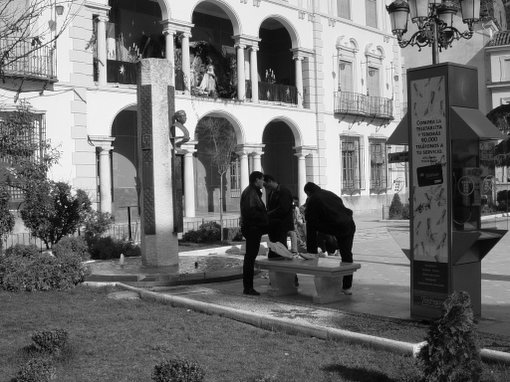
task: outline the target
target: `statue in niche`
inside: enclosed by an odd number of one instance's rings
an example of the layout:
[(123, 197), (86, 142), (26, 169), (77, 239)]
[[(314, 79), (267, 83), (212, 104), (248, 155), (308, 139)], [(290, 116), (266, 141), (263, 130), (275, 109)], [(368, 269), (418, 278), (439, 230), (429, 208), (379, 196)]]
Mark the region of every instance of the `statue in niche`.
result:
[[(172, 146), (174, 150), (190, 140), (189, 131), (184, 125), (187, 120), (187, 116), (185, 110), (179, 110), (174, 113), (172, 120), (172, 125), (170, 129), (170, 139)], [(183, 135), (178, 137), (176, 134), (176, 128), (182, 131)]]
[(212, 60), (209, 56), (207, 62), (206, 71), (203, 76), (202, 80), (199, 86), (200, 91), (205, 94), (214, 96), (216, 93), (216, 77)]

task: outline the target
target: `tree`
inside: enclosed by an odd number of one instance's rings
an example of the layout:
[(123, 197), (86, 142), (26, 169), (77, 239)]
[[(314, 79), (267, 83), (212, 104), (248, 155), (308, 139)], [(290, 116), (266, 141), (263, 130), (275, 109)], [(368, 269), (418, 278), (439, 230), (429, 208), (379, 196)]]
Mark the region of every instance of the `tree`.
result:
[(223, 240), (223, 216), (224, 200), (223, 196), (224, 184), (224, 178), (229, 170), (234, 157), (237, 144), (236, 135), (231, 125), (226, 119), (213, 117), (206, 117), (201, 119), (197, 127), (197, 133), (199, 138), (207, 149), (206, 155), (210, 156), (211, 162), (216, 168), (220, 179), (220, 194), (219, 198), (220, 210), (221, 240)]
[(11, 198), (10, 191), (17, 189), (23, 192), (29, 189), (35, 184), (45, 180), (49, 169), (58, 160), (59, 154), (45, 139), (39, 135), (40, 130), (37, 128), (38, 116), (32, 112), (28, 103), (20, 102), (15, 110), (0, 112), (0, 237), (12, 231), (15, 219), (9, 208), (9, 202)]
[[(54, 48), (54, 43), (68, 25), (71, 19), (73, 0), (3, 0), (0, 4), (0, 79), (4, 79), (6, 70), (15, 66), (16, 62), (22, 61), (44, 47)], [(57, 25), (56, 13), (62, 10), (63, 14), (59, 16)]]
[(91, 203), (89, 198), (85, 191), (78, 189), (75, 194), (72, 193), (71, 186), (63, 182), (55, 182), (47, 180), (32, 184), (25, 191), (26, 200), (22, 204), (20, 211), (25, 226), (29, 229), (33, 236), (40, 238), (45, 244), (47, 249), (49, 249), (64, 237), (75, 232), (80, 225), (91, 211)]

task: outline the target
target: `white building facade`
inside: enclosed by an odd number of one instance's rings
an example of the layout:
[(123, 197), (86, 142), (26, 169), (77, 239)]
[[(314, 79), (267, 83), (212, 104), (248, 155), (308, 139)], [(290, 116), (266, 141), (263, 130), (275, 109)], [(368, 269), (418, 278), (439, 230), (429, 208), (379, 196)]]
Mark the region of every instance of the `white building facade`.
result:
[[(54, 62), (52, 74), (28, 75), (20, 69), (6, 68), (6, 81), (0, 89), (3, 110), (7, 110), (23, 99), (28, 100), (45, 125), (45, 136), (63, 153), (60, 162), (52, 168), (51, 179), (66, 181), (88, 192), (100, 211), (112, 212), (120, 220), (126, 217), (127, 206), (137, 211), (137, 110), (136, 61), (149, 57), (168, 60), (175, 79), (175, 110), (185, 110), (191, 140), (182, 146), (183, 162), (184, 216), (189, 218), (219, 211), (220, 193), (225, 203), (224, 211), (235, 213), (239, 210), (239, 197), (251, 171), (260, 170), (274, 176), (304, 202), (303, 185), (310, 180), (342, 196), (354, 211), (377, 210), (389, 204), (393, 195), (405, 186), (405, 164), (388, 164), (387, 152), (402, 150), (385, 143), (404, 114), (404, 84), (400, 49), (391, 33), (384, 1), (380, 0), (186, 0), (104, 0), (73, 3), (69, 20), (60, 20), (56, 12), (52, 17), (57, 24), (69, 22), (50, 54)], [(221, 189), (218, 174), (210, 160), (208, 143), (201, 141), (200, 127), (209, 118), (223, 120), (234, 132), (237, 145)], [(215, 73), (214, 81), (207, 86), (207, 69)]]

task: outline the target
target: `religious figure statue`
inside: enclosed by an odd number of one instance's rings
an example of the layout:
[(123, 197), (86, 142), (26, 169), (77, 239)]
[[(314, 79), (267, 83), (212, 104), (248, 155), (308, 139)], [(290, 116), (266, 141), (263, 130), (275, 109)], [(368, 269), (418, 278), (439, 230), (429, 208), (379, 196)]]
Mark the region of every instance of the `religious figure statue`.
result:
[[(184, 124), (187, 120), (187, 116), (184, 110), (177, 110), (172, 117), (172, 125), (170, 128), (170, 140), (174, 149), (179, 147), (190, 140), (189, 132)], [(176, 134), (176, 128), (182, 131), (183, 135), (178, 137)]]
[(212, 63), (212, 61), (209, 57), (208, 62), (208, 63), (206, 67), (206, 71), (203, 76), (201, 83), (200, 82), (199, 88), (202, 92), (207, 94), (210, 95), (214, 95), (216, 92), (216, 76), (214, 71), (214, 67)]

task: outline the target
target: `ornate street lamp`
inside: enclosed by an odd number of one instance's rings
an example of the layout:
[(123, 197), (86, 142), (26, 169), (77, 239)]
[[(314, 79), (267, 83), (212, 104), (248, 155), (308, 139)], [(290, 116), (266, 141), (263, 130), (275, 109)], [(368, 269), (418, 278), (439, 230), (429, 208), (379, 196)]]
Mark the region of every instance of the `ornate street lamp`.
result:
[[(397, 38), (400, 47), (404, 48), (409, 45), (418, 47), (420, 51), (422, 47), (428, 46), (432, 46), (432, 56), (433, 64), (437, 64), (438, 60), (438, 52), (451, 46), (454, 40), (469, 39), (473, 36), (473, 25), (479, 20), (480, 8), (480, 0), (410, 0), (406, 1), (402, 0), (396, 0), (389, 4), (386, 8), (390, 16), (392, 32)], [(459, 10), (459, 2), (460, 4), (460, 10), (463, 23), (467, 24), (468, 30), (462, 32), (453, 26), (453, 18)], [(408, 40), (404, 39), (404, 35), (407, 31), (409, 13), (412, 22), (416, 24), (419, 29)]]

